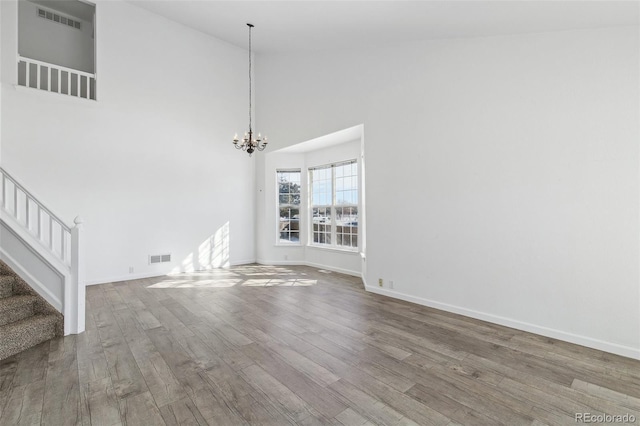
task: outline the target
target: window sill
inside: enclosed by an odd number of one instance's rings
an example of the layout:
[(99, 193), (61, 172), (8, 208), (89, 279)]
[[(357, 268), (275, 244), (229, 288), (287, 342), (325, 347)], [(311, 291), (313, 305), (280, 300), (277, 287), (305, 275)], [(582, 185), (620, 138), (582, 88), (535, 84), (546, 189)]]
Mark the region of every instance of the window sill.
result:
[(283, 242), (277, 242), (273, 245), (276, 247), (302, 247), (303, 245), (299, 242), (289, 242), (291, 243)]
[(357, 248), (349, 249), (345, 249), (332, 246), (325, 246), (309, 244), (305, 247), (324, 251), (328, 251), (335, 252), (343, 254), (358, 255), (359, 253), (359, 249)]

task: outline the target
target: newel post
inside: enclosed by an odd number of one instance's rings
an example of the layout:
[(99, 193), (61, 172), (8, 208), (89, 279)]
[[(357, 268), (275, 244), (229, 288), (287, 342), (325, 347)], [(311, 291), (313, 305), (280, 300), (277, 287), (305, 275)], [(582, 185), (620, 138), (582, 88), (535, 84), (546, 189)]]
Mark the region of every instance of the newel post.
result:
[[(83, 219), (78, 215), (74, 220), (75, 225), (71, 230), (71, 262), (72, 284), (70, 287), (72, 292), (70, 299), (72, 306), (76, 307), (72, 321), (76, 325), (74, 334), (82, 333), (85, 329), (85, 281), (83, 235)], [(65, 317), (65, 322), (68, 320)]]

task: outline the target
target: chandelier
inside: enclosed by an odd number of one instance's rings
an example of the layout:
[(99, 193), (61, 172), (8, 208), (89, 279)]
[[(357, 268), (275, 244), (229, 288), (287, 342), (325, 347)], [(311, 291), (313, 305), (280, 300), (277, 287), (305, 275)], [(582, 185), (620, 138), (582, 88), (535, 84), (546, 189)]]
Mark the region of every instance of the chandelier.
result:
[(249, 29), (249, 127), (248, 132), (245, 132), (242, 139), (239, 138), (237, 132), (232, 141), (236, 149), (240, 149), (247, 152), (250, 156), (255, 150), (262, 151), (267, 147), (267, 137), (262, 137), (260, 132), (254, 140), (254, 135), (252, 127), (252, 76), (251, 67), (252, 63), (251, 61), (252, 57), (251, 42), (251, 29), (255, 26), (247, 22)]

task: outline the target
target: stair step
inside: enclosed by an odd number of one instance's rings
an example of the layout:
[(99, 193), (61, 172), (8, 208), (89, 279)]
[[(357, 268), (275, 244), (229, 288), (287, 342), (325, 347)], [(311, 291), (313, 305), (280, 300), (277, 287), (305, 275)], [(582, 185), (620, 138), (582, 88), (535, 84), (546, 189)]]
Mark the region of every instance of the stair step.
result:
[(0, 275), (0, 299), (12, 296), (13, 292), (13, 287), (14, 277), (9, 275)]
[(14, 296), (8, 297), (0, 299), (0, 326), (24, 319), (34, 315), (34, 305), (38, 299), (36, 296), (30, 295), (18, 295)]
[(55, 327), (58, 320), (57, 316), (53, 314), (47, 315), (36, 315), (25, 319), (0, 326), (0, 360), (4, 359), (52, 338), (55, 336)]

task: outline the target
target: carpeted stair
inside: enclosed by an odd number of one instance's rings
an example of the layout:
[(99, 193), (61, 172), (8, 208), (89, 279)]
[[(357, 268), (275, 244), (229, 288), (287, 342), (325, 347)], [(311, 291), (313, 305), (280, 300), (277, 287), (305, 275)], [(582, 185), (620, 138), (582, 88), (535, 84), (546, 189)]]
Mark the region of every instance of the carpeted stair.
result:
[(32, 289), (4, 263), (0, 261), (0, 360), (4, 359), (54, 337), (63, 335), (63, 316)]

